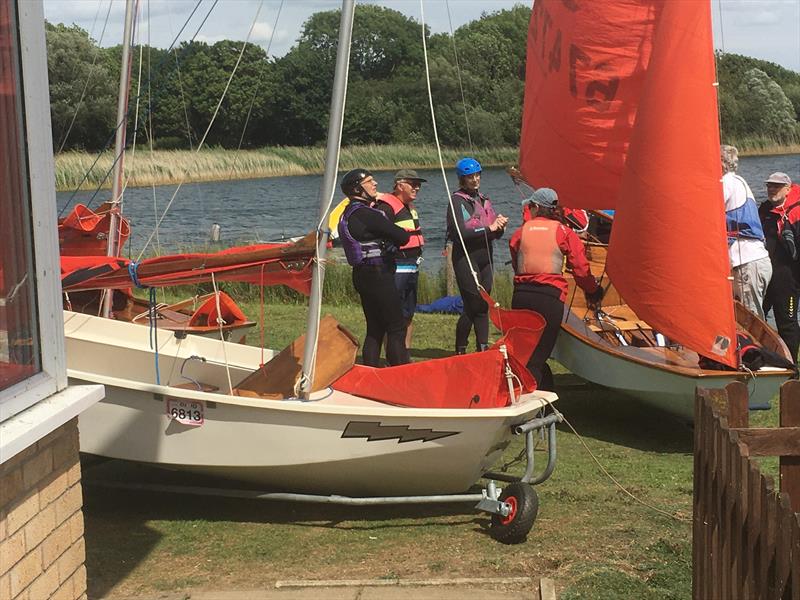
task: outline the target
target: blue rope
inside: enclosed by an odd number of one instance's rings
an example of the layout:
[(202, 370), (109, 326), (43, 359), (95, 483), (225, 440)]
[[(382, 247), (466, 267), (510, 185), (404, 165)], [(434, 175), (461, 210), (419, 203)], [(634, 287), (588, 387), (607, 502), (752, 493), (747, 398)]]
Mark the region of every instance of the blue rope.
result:
[(135, 261), (128, 262), (128, 272), (133, 284), (139, 289), (143, 289), (147, 287), (147, 286), (142, 285), (138, 277), (138, 269), (139, 263)]
[(157, 385), (160, 385), (159, 357), (158, 352), (157, 331), (156, 288), (150, 288), (149, 301), (150, 338), (150, 345), (151, 349), (154, 349), (156, 381)]

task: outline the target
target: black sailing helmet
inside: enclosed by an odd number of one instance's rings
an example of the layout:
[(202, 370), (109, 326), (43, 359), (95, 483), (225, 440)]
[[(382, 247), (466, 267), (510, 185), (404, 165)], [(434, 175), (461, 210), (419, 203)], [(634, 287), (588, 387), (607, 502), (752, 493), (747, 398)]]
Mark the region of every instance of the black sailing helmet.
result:
[(371, 172), (362, 168), (356, 168), (346, 173), (342, 179), (340, 187), (343, 193), (347, 196), (354, 196), (361, 197), (364, 195), (364, 191), (360, 184), (368, 177), (372, 176)]

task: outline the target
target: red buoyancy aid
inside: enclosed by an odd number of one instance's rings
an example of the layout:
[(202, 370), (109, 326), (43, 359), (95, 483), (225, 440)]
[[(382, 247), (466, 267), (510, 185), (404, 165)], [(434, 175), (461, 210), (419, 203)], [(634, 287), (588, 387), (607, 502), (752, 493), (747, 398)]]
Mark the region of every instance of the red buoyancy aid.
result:
[(558, 221), (544, 218), (535, 218), (523, 223), (519, 251), (517, 257), (516, 271), (517, 275), (546, 273), (551, 274), (563, 274), (564, 255), (558, 244), (556, 235), (558, 228), (562, 226)]
[[(385, 193), (380, 196), (379, 200), (389, 205), (394, 213), (395, 216), (394, 223), (398, 226), (411, 233), (408, 243), (400, 247), (400, 250), (405, 250), (413, 248), (421, 248), (424, 244), (424, 239), (422, 235), (417, 210), (410, 204), (406, 205), (398, 198), (394, 195), (389, 193)], [(410, 216), (410, 218), (398, 219), (398, 216), (405, 208)]]

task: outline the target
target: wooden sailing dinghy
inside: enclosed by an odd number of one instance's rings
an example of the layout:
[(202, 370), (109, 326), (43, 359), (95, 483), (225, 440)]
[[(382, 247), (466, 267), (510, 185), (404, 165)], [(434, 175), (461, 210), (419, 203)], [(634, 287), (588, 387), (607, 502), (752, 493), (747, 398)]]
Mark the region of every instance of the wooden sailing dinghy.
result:
[[(609, 247), (590, 247), (594, 275), (604, 274), (603, 285), (611, 284), (600, 313), (587, 309), (580, 293), (571, 292), (554, 357), (576, 374), (691, 420), (695, 386), (720, 387), (736, 379), (749, 383), (751, 406), (767, 404), (792, 370), (766, 367), (753, 373), (740, 369), (736, 331), (745, 332), (753, 341), (789, 360), (788, 352), (775, 332), (741, 306), (734, 307), (727, 251), (721, 181), (720, 146), (710, 8), (710, 2), (622, 1), (587, 3), (536, 0), (530, 24), (520, 166), (525, 181), (533, 187), (554, 187), (565, 207), (616, 211)], [(723, 370), (701, 369), (700, 356), (716, 361)]]

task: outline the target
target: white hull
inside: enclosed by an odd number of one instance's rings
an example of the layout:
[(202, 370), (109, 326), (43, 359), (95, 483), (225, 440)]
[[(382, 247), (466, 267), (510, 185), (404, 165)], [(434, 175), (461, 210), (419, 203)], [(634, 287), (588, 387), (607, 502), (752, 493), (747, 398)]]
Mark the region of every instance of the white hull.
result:
[[(68, 374), (75, 381), (106, 384), (106, 399), (80, 416), (81, 451), (93, 454), (231, 478), (281, 490), (356, 495), (407, 495), (463, 492), (496, 462), (512, 437), (511, 426), (529, 419), (556, 396), (543, 391), (526, 395), (518, 404), (498, 409), (426, 409), (395, 407), (329, 389), (314, 395), (314, 401), (256, 399), (228, 395), (225, 353), (233, 386), (261, 364), (261, 349), (190, 336), (180, 341), (168, 332), (159, 332), (159, 366), (161, 385), (155, 383), (154, 353), (150, 350), (146, 328), (65, 311)], [(200, 426), (182, 425), (167, 415), (166, 397), (203, 402), (205, 422)], [(220, 388), (221, 394), (174, 387), (189, 380), (181, 375), (181, 367), (188, 378)], [(193, 355), (205, 358), (206, 362), (188, 358)]]
[[(609, 348), (606, 352), (597, 347), (603, 343), (596, 334), (571, 319), (569, 323), (577, 328), (562, 326), (552, 357), (572, 372), (584, 379), (635, 398), (648, 405), (673, 414), (690, 422), (694, 417), (695, 387), (720, 388), (734, 381), (745, 381), (750, 391), (750, 407), (765, 407), (778, 394), (780, 386), (787, 378), (789, 373), (781, 369), (759, 371), (753, 379), (745, 373), (731, 374), (697, 370), (693, 374), (665, 368), (654, 361), (648, 365), (648, 353), (654, 357), (662, 349), (656, 348), (629, 348), (619, 351)], [(576, 329), (582, 330), (581, 335), (576, 334)]]

